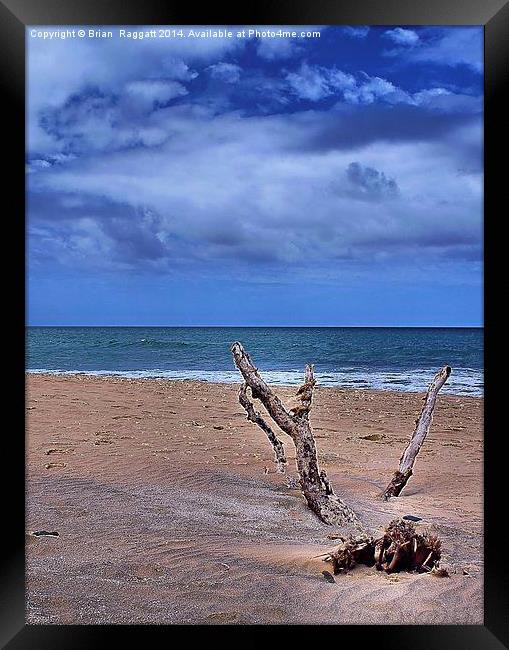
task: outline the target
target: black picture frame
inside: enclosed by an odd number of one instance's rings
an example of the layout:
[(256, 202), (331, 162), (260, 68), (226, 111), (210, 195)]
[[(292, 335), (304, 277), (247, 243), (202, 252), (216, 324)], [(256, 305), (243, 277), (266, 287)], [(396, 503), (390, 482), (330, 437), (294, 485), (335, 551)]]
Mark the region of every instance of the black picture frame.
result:
[[(509, 597), (507, 563), (504, 556), (505, 491), (502, 485), (507, 431), (496, 423), (496, 406), (504, 403), (503, 396), (490, 370), (500, 364), (497, 336), (503, 330), (490, 305), (498, 304), (495, 281), (500, 270), (496, 246), (504, 244), (496, 234), (504, 215), (505, 164), (497, 163), (497, 154), (506, 153), (502, 150), (509, 106), (502, 92), (509, 59), (509, 0), (354, 0), (262, 0), (236, 5), (210, 3), (199, 8), (169, 0), (0, 0), (0, 41), (3, 52), (0, 64), (6, 111), (4, 139), (13, 138), (8, 150), (4, 191), (8, 198), (6, 214), (11, 221), (12, 233), (6, 243), (15, 251), (19, 282), (14, 282), (11, 265), (4, 273), (4, 301), (8, 308), (10, 328), (24, 333), (24, 157), (25, 25), (110, 24), (254, 24), (483, 25), (485, 32), (485, 298), (486, 357), (485, 430), (485, 626), (341, 626), (322, 626), (315, 641), (321, 644), (353, 642), (359, 646), (423, 649), (438, 648), (472, 648), (493, 649), (509, 647)], [(154, 632), (166, 643), (176, 642), (181, 626), (26, 626), (24, 620), (25, 601), (24, 578), (24, 439), (20, 424), (4, 432), (5, 456), (12, 473), (4, 487), (3, 512), (3, 540), (6, 547), (1, 556), (0, 591), (0, 644), (10, 650), (25, 648), (45, 649), (102, 647), (120, 641), (120, 635), (135, 643), (152, 644)], [(207, 634), (206, 643), (219, 642), (254, 647), (274, 638), (275, 630), (270, 626), (253, 626), (246, 630), (234, 625), (217, 628), (200, 628)], [(10, 365), (14, 404), (22, 408), (25, 388), (24, 363), (18, 361), (17, 346), (13, 346), (14, 359)], [(301, 637), (302, 627), (284, 628), (285, 643), (293, 643), (293, 633)], [(184, 634), (194, 635), (195, 631), (187, 626)], [(18, 340), (21, 348), (25, 340), (22, 333)]]

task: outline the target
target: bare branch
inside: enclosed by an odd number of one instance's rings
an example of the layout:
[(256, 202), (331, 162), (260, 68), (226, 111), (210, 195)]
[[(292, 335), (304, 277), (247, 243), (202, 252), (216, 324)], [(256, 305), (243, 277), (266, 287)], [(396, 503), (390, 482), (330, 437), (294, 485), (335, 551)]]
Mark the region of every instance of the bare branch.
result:
[(231, 349), (235, 363), (243, 376), (246, 384), (250, 387), (254, 398), (260, 399), (270, 416), (279, 427), (292, 438), (296, 451), (296, 461), (300, 479), (300, 486), (310, 509), (317, 514), (322, 521), (329, 524), (352, 524), (358, 528), (362, 527), (356, 515), (340, 498), (335, 495), (324, 471), (319, 469), (315, 442), (309, 422), (309, 414), (315, 382), (313, 374), (313, 366), (307, 365), (304, 383), (297, 392), (297, 406), (289, 411), (260, 376), (250, 357), (239, 342), (235, 342)]
[(275, 461), (278, 473), (285, 473), (285, 469), (287, 464), (287, 460), (284, 453), (284, 448), (282, 443), (270, 427), (265, 421), (259, 412), (256, 411), (253, 404), (249, 399), (247, 393), (247, 385), (244, 381), (239, 390), (239, 401), (247, 413), (247, 419), (256, 424), (264, 431), (273, 448), (275, 457)]
[(239, 342), (235, 342), (231, 348), (235, 363), (244, 378), (245, 382), (251, 387), (253, 398), (260, 399), (269, 414), (279, 427), (288, 435), (293, 436), (295, 424), (287, 410), (279, 399), (260, 376), (257, 369), (252, 362), (248, 354)]
[(296, 406), (291, 409), (290, 414), (295, 418), (307, 417), (311, 408), (314, 387), (316, 383), (314, 376), (314, 366), (311, 364), (307, 364), (305, 371), (305, 380), (303, 385), (298, 390), (296, 396), (298, 403)]
[(393, 496), (399, 496), (409, 479), (413, 473), (413, 467), (418, 453), (430, 429), (433, 418), (433, 412), (439, 391), (446, 382), (450, 375), (452, 370), (450, 366), (444, 366), (434, 377), (429, 387), (424, 400), (424, 405), (420, 414), (416, 422), (416, 426), (409, 443), (405, 449), (400, 459), (399, 468), (395, 473), (390, 483), (384, 491), (381, 497), (387, 500)]

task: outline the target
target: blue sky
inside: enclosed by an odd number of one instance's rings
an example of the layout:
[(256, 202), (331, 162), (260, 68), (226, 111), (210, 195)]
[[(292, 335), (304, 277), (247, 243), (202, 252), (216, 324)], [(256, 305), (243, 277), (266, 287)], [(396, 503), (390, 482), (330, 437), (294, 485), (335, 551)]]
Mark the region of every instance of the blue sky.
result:
[(313, 27), (320, 38), (192, 38), (121, 40), (115, 27), (113, 39), (44, 39), (28, 37), (27, 149), (28, 323), (34, 325), (174, 325), (475, 326), (482, 325), (483, 39), (481, 27)]

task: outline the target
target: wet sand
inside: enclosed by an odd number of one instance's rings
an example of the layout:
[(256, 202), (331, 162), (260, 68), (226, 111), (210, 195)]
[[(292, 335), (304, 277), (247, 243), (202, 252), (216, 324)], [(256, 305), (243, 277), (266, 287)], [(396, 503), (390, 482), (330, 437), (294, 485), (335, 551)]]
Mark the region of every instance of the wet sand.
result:
[[(402, 496), (385, 504), (376, 497), (392, 476), (421, 407), (422, 394), (317, 388), (311, 415), (320, 460), (338, 494), (354, 508), (366, 526), (376, 533), (394, 517), (413, 513), (443, 539), (443, 561), (451, 573), (448, 578), (402, 573), (390, 575), (362, 566), (328, 584), (320, 572), (331, 567), (315, 556), (335, 547), (327, 536), (340, 530), (320, 522), (306, 507), (299, 491), (287, 488), (284, 476), (276, 474), (271, 449), (263, 433), (247, 419), (237, 400), (237, 386), (191, 382), (30, 375), (27, 380), (27, 623), (40, 624), (173, 623), (245, 624), (272, 623), (482, 624), (483, 620), (482, 503), (483, 399), (440, 394), (431, 431), (416, 462), (415, 472)], [(289, 473), (296, 477), (293, 444), (281, 433), (289, 463)], [(41, 531), (58, 532), (59, 537), (35, 537), (29, 533)], [(284, 398), (294, 394), (295, 386), (276, 390)]]

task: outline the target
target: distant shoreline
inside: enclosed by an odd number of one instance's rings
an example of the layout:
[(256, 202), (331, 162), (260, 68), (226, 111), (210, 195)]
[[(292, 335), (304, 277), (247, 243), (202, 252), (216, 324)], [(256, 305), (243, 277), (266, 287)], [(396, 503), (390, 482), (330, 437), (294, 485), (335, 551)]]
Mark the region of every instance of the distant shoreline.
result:
[[(59, 371), (35, 370), (25, 369), (27, 379), (31, 376), (50, 378), (61, 378), (73, 380), (83, 379), (113, 382), (165, 382), (171, 384), (175, 383), (179, 384), (186, 383), (193, 385), (231, 386), (240, 382), (240, 375), (229, 381), (215, 381), (197, 377), (144, 376), (131, 376), (127, 373), (123, 374), (107, 371)], [(368, 386), (352, 386), (323, 384), (318, 381), (316, 389), (327, 389), (348, 392), (358, 391), (388, 394), (406, 394), (411, 395), (422, 394), (426, 392), (426, 388), (419, 390), (412, 390), (395, 387), (380, 388)], [(448, 392), (443, 390), (441, 394), (449, 397), (483, 399), (485, 394)], [(282, 388), (288, 389), (300, 385), (298, 381), (290, 383), (266, 381), (270, 384)]]

